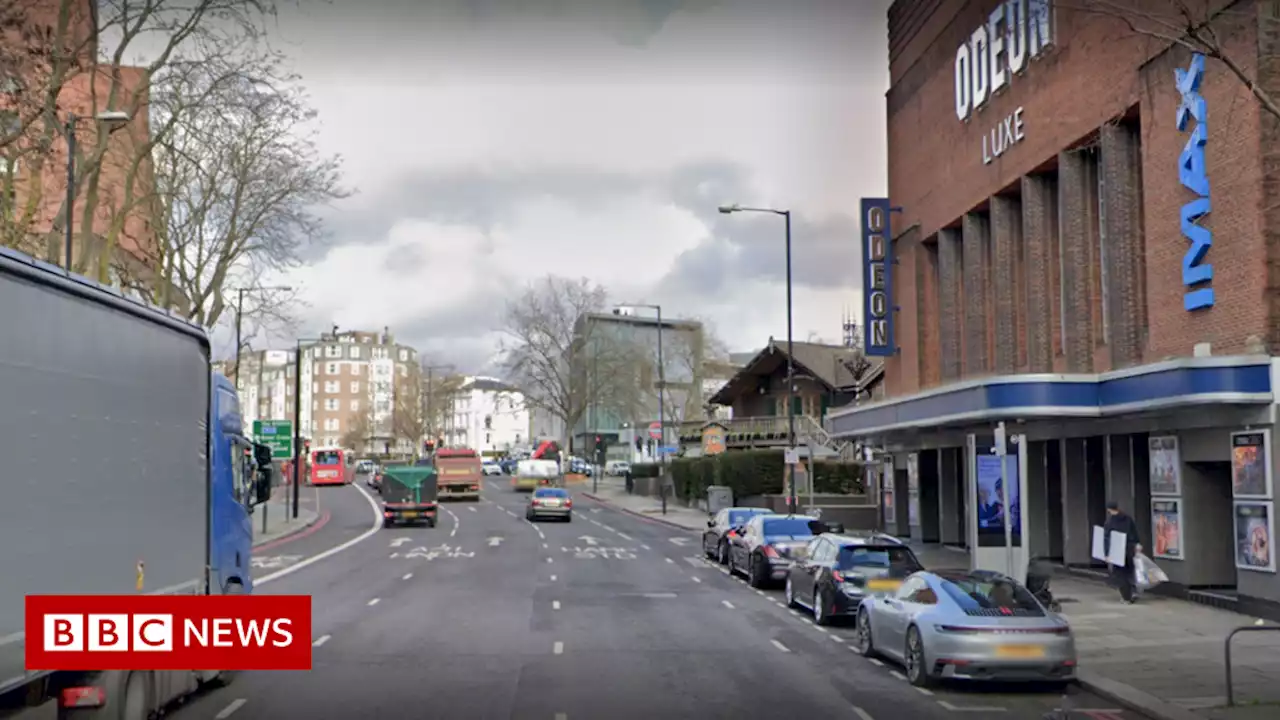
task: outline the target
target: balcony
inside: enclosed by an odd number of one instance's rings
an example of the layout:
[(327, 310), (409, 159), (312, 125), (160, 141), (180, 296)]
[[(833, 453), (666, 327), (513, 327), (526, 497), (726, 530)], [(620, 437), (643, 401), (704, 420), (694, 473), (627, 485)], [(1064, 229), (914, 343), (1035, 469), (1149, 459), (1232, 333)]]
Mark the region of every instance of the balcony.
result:
[[(787, 447), (789, 440), (789, 425), (787, 416), (758, 416), (709, 421), (703, 420), (682, 422), (679, 427), (679, 438), (681, 446), (699, 446), (702, 441), (702, 429), (711, 421), (726, 427), (725, 444), (727, 449), (758, 449)], [(795, 418), (797, 445), (810, 447), (818, 454), (830, 454), (844, 455), (853, 446), (831, 438), (822, 426), (821, 419), (810, 415), (798, 414)]]

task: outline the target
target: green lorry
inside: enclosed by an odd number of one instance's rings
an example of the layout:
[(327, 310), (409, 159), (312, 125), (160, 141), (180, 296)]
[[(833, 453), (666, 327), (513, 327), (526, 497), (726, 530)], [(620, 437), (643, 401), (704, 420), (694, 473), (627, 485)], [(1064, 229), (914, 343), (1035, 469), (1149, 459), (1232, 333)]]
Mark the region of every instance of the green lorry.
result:
[(384, 468), (379, 490), (382, 501), (384, 527), (391, 527), (397, 524), (411, 524), (424, 521), (429, 527), (435, 527), (437, 523), (438, 508), (437, 504), (438, 480), (436, 468), (430, 466), (410, 465), (390, 465)]

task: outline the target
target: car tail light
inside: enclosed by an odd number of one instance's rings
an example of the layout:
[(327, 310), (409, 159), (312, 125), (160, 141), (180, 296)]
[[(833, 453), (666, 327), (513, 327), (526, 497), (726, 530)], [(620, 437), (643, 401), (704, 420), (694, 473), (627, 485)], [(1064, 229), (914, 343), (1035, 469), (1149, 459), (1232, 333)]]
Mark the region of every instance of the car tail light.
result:
[(780, 557), (779, 552), (774, 547), (769, 545), (765, 545), (762, 550), (765, 555), (770, 558), (776, 558)]
[(939, 632), (961, 634), (1044, 634), (1065, 635), (1070, 633), (1070, 628), (1065, 626), (1020, 628), (1000, 627), (980, 627), (949, 625), (936, 625), (935, 627)]
[(531, 500), (531, 505), (536, 506), (537, 506), (541, 505), (541, 501), (539, 499), (535, 498)]
[(572, 508), (572, 500), (567, 498), (564, 502), (564, 507), (568, 508)]

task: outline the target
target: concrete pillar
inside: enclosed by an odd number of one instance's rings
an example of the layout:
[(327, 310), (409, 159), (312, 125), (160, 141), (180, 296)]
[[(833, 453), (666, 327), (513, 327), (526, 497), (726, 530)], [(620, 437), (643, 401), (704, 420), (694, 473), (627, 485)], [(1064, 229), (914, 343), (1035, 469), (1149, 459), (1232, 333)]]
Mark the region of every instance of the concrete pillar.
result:
[(1103, 212), (1102, 233), (1103, 261), (1106, 266), (1108, 336), (1112, 370), (1142, 363), (1143, 335), (1146, 327), (1145, 274), (1143, 235), (1140, 139), (1138, 130), (1132, 126), (1107, 124), (1100, 129), (1099, 177), (1102, 190), (1100, 201)]
[(1070, 566), (1087, 566), (1091, 564), (1091, 551), (1092, 531), (1089, 519), (1087, 495), (1086, 441), (1082, 438), (1070, 438), (1059, 441), (1061, 445), (1062, 470), (1063, 556), (1064, 563)]
[(942, 355), (941, 374), (943, 382), (959, 380), (962, 372), (962, 347), (961, 340), (964, 322), (962, 292), (963, 264), (960, 233), (954, 229), (942, 229), (938, 235), (939, 275), (939, 310), (938, 314), (940, 346)]
[(990, 299), (990, 231), (988, 218), (982, 214), (968, 213), (962, 219), (963, 301), (964, 314), (963, 335), (963, 376), (968, 377), (983, 376), (990, 371), (989, 338), (988, 327), (993, 324), (992, 309)]
[(1135, 499), (1135, 487), (1133, 473), (1133, 449), (1130, 435), (1113, 435), (1105, 437), (1106, 479), (1104, 505), (1107, 500), (1116, 500), (1125, 511), (1136, 516)]
[(964, 474), (962, 468), (963, 448), (944, 448), (938, 452), (937, 459), (939, 494), (939, 515), (940, 543), (964, 546), (965, 539), (960, 521), (960, 514), (964, 506), (962, 498)]
[(1025, 520), (1028, 557), (1050, 557), (1050, 533), (1046, 446), (1046, 442), (1028, 442), (1027, 447), (1027, 464), (1026, 495), (1023, 501), (1022, 513)]
[(1097, 183), (1096, 166), (1093, 155), (1087, 150), (1061, 152), (1058, 157), (1060, 226), (1062, 254), (1061, 275), (1065, 313), (1066, 341), (1064, 351), (1067, 372), (1092, 372), (1095, 341), (1093, 322), (1094, 291), (1092, 278), (1099, 226), (1095, 203)]
[(1026, 342), (1029, 371), (1034, 373), (1051, 372), (1053, 368), (1053, 341), (1058, 329), (1058, 317), (1054, 311), (1057, 294), (1057, 272), (1059, 267), (1058, 242), (1057, 178), (1049, 175), (1023, 176), (1021, 183), (1022, 230), (1025, 246), (1025, 267), (1027, 306), (1026, 329)]
[(940, 528), (939, 505), (940, 492), (939, 481), (939, 450), (924, 450), (919, 453), (918, 463), (919, 483), (919, 526), (913, 529), (913, 539), (934, 543), (940, 542)]
[(998, 375), (1015, 373), (1023, 360), (1025, 343), (1025, 307), (1023, 290), (1025, 283), (1022, 270), (1023, 260), (1023, 236), (1021, 203), (1016, 197), (994, 196), (990, 200), (990, 228), (992, 260), (991, 274), (994, 311), (994, 370)]

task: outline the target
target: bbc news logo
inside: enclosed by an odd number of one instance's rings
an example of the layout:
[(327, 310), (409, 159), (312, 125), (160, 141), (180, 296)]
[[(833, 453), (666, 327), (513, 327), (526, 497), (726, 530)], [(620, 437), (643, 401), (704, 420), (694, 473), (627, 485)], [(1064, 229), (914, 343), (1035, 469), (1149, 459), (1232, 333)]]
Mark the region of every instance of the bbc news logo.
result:
[(26, 596), (25, 649), (27, 670), (188, 670), (206, 668), (225, 670), (311, 670), (311, 596), (153, 596)]

